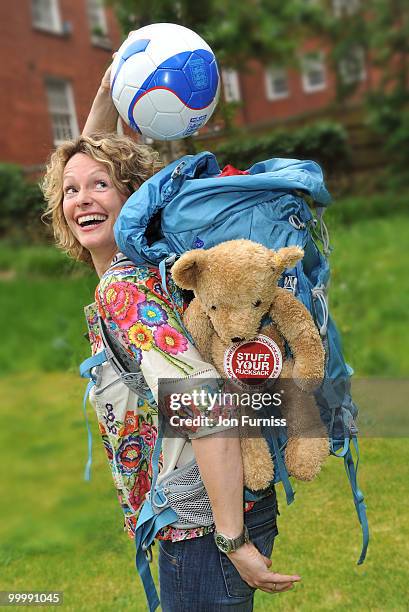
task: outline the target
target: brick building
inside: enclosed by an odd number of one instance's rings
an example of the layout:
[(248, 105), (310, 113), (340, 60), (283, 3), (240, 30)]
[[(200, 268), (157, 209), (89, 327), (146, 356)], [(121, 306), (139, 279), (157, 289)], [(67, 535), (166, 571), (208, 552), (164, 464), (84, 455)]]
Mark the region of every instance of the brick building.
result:
[(110, 61), (113, 48), (117, 48), (121, 39), (120, 31), (111, 11), (103, 8), (97, 0), (20, 0), (16, 2), (0, 1), (0, 53), (2, 60), (0, 64), (1, 81), (0, 108), (0, 161), (15, 162), (34, 172), (37, 166), (43, 164), (53, 146), (65, 138), (78, 134), (84, 123), (92, 100), (104, 69)]
[[(254, 127), (272, 124), (278, 121), (313, 114), (326, 107), (334, 100), (336, 87), (336, 70), (341, 80), (347, 85), (355, 85), (355, 92), (351, 98), (352, 102), (359, 101), (363, 91), (377, 79), (376, 71), (368, 62), (364, 49), (359, 46), (349, 49), (347, 54), (340, 60), (338, 66), (330, 66), (330, 48), (326, 47), (319, 38), (306, 41), (298, 53), (299, 65), (298, 69), (278, 65), (264, 66), (255, 61), (250, 61), (246, 70), (240, 74), (234, 70), (222, 70), (226, 101), (239, 102), (236, 120), (239, 124)], [(361, 0), (329, 0), (327, 7), (332, 11), (335, 18), (341, 19), (352, 15), (362, 8)], [(310, 3), (316, 3), (321, 0), (304, 0)]]
[[(110, 61), (112, 50), (118, 47), (121, 41), (121, 34), (111, 9), (103, 7), (101, 0), (19, 0), (13, 3), (2, 0), (0, 4), (0, 49), (2, 60), (0, 65), (2, 89), (0, 97), (0, 160), (17, 163), (34, 172), (42, 166), (53, 146), (68, 137), (75, 136), (83, 126), (103, 71)], [(302, 71), (296, 71), (277, 66), (264, 67), (256, 62), (249, 62), (249, 69), (240, 74), (233, 70), (223, 69), (222, 76), (226, 101), (238, 102), (237, 121), (241, 126), (268, 126), (291, 117), (313, 113), (326, 106), (334, 98), (335, 76), (328, 68), (327, 51), (316, 41), (308, 41), (304, 49), (300, 50)], [(360, 80), (358, 92), (364, 87), (368, 77), (363, 50), (355, 48), (339, 67), (341, 74), (347, 81)], [(359, 0), (332, 0), (332, 9), (337, 16), (356, 10), (359, 6)]]

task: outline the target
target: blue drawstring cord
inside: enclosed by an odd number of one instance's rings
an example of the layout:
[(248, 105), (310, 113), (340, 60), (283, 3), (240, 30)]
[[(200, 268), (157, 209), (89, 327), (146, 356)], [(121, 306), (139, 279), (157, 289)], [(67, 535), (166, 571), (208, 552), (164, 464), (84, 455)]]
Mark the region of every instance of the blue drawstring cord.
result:
[(86, 388), (83, 399), (83, 410), (87, 432), (87, 460), (84, 471), (84, 481), (90, 481), (91, 477), (92, 453), (92, 433), (87, 413), (87, 402), (90, 392), (96, 381), (92, 372), (93, 368), (102, 364), (107, 361), (106, 353), (103, 349), (102, 351), (88, 358), (82, 362), (79, 368), (80, 374), (81, 377), (90, 379)]

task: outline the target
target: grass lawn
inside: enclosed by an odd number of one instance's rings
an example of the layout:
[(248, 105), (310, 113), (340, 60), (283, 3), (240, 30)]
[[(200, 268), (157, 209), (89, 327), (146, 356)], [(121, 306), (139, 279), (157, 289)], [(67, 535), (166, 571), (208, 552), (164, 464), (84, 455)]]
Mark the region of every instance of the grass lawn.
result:
[[(1, 556), (0, 589), (64, 590), (65, 609), (77, 611), (145, 610), (144, 595), (134, 569), (134, 545), (122, 532), (122, 514), (115, 496), (105, 458), (94, 427), (95, 448), (92, 480), (87, 484), (81, 479), (86, 451), (86, 437), (81, 411), (81, 390), (75, 375), (48, 372), (40, 377), (33, 374), (11, 374), (2, 382), (2, 397), (8, 399), (1, 408), (4, 422), (0, 437), (3, 470), (0, 525)], [(363, 460), (359, 481), (366, 496), (371, 530), (371, 541), (367, 560), (363, 566), (355, 566), (360, 550), (360, 532), (341, 459), (331, 458), (317, 481), (308, 485), (296, 484), (296, 501), (291, 507), (286, 507), (280, 487), (280, 532), (273, 557), (274, 567), (284, 572), (299, 572), (304, 581), (292, 592), (274, 598), (259, 591), (255, 609), (260, 612), (273, 607), (280, 610), (329, 610), (339, 605), (352, 610), (407, 610), (409, 603), (407, 591), (409, 522), (407, 507), (407, 469), (409, 454), (407, 439), (365, 439), (360, 442)]]
[[(76, 364), (87, 355), (87, 344), (80, 334), (85, 330), (81, 315), (82, 305), (92, 299), (93, 278), (79, 274), (65, 278), (58, 270), (51, 279), (21, 266), (15, 277), (5, 266), (1, 284), (0, 305), (4, 323), (0, 353), (2, 425), (0, 439), (2, 472), (0, 522), (0, 590), (63, 590), (65, 610), (146, 610), (144, 596), (134, 568), (134, 544), (122, 533), (122, 516), (95, 427), (93, 477), (90, 484), (81, 480), (87, 445), (81, 407), (83, 385), (76, 373)], [(319, 478), (312, 484), (296, 483), (296, 501), (290, 508), (285, 505), (280, 487), (280, 535), (275, 544), (273, 567), (282, 572), (298, 572), (304, 581), (292, 592), (276, 597), (257, 592), (255, 610), (332, 610), (336, 605), (353, 610), (408, 610), (409, 541), (408, 480), (409, 447), (407, 437), (386, 439), (362, 438), (359, 481), (366, 497), (372, 537), (367, 560), (363, 566), (355, 566), (360, 550), (360, 531), (342, 461), (331, 457)], [(333, 234), (331, 310), (342, 332), (347, 357), (359, 376), (407, 377), (409, 371), (407, 309), (409, 255), (405, 249), (409, 239), (409, 218), (400, 212), (392, 217), (359, 220), (351, 225), (339, 224)]]

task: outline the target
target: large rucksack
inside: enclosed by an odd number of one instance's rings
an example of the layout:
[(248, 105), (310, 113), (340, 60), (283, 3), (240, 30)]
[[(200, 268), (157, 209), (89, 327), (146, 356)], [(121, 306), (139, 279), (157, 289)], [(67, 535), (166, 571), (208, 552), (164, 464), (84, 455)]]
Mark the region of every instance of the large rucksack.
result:
[[(137, 265), (158, 265), (166, 291), (166, 270), (181, 253), (194, 248), (209, 248), (227, 240), (246, 238), (273, 249), (293, 245), (300, 245), (305, 251), (304, 259), (282, 275), (280, 285), (294, 294), (310, 311), (319, 330), (326, 352), (325, 375), (324, 380), (316, 395), (322, 419), (328, 429), (331, 454), (342, 457), (351, 486), (354, 502), (363, 533), (363, 542), (359, 565), (365, 559), (369, 536), (364, 498), (357, 485), (358, 445), (355, 421), (357, 410), (350, 393), (350, 378), (353, 370), (344, 362), (339, 335), (328, 311), (327, 293), (329, 278), (328, 256), (330, 251), (328, 234), (323, 219), (325, 208), (332, 200), (325, 186), (321, 169), (315, 162), (290, 159), (273, 159), (255, 164), (244, 175), (223, 176), (213, 154), (205, 152), (194, 156), (186, 156), (170, 164), (143, 184), (125, 203), (115, 225), (115, 237), (120, 250)], [(265, 433), (275, 458), (276, 472), (275, 482), (282, 480), (289, 504), (294, 496), (283, 459), (286, 441), (285, 429), (281, 428), (279, 435), (272, 431)], [(151, 229), (154, 222), (157, 227), (159, 218), (159, 232), (153, 241)], [(155, 448), (153, 463), (154, 474), (159, 451)], [(146, 505), (142, 510), (141, 524), (147, 511)], [(356, 451), (357, 461), (353, 459), (352, 448)]]

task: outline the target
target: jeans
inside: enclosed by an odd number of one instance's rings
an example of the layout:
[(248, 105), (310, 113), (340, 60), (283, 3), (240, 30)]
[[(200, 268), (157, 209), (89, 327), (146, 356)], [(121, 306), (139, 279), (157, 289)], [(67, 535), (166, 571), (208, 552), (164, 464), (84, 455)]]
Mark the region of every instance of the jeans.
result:
[[(205, 536), (179, 542), (159, 541), (159, 567), (160, 599), (163, 612), (217, 612), (227, 610), (234, 612), (249, 612), (253, 610), (254, 589), (243, 580), (227, 556), (216, 548), (213, 532)], [(275, 538), (278, 534), (276, 519), (278, 513), (276, 496), (274, 492), (255, 504), (252, 510), (244, 514), (251, 541), (263, 555), (270, 557)]]

